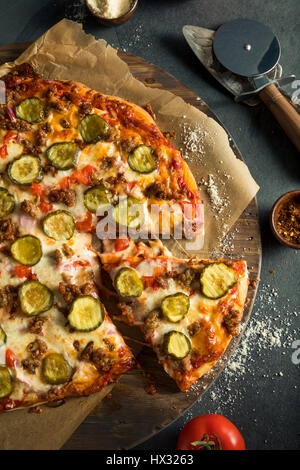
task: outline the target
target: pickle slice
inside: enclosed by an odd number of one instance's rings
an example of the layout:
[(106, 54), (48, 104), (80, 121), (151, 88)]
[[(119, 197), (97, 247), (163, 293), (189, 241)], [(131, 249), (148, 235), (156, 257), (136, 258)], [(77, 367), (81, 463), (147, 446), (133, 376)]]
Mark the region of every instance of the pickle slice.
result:
[(144, 287), (143, 282), (138, 275), (138, 273), (133, 269), (124, 267), (119, 270), (114, 281), (115, 288), (120, 296), (125, 297), (138, 297), (142, 294)]
[(62, 354), (56, 353), (50, 353), (43, 359), (42, 364), (42, 376), (45, 382), (49, 384), (56, 385), (62, 384), (68, 382), (72, 375), (72, 369)]
[(41, 122), (44, 118), (44, 110), (43, 105), (40, 99), (36, 97), (30, 97), (32, 98), (27, 98), (17, 105), (15, 110), (16, 112), (16, 116), (20, 119), (24, 120), (32, 124)]
[(37, 237), (30, 235), (26, 235), (19, 238), (12, 244), (10, 249), (12, 257), (18, 262), (24, 265), (28, 266), (32, 266), (37, 264), (40, 260), (42, 256), (42, 246), (40, 241)]
[(99, 301), (95, 298), (91, 296), (87, 295), (85, 296), (81, 296), (74, 300), (72, 304), (68, 318), (70, 325), (78, 331), (87, 332), (92, 331), (99, 327), (103, 322), (105, 318), (105, 312), (103, 307)]
[(157, 161), (152, 147), (144, 145), (140, 145), (135, 149), (131, 152), (128, 158), (128, 164), (132, 170), (142, 174), (149, 173), (155, 170), (157, 166)]
[(136, 229), (140, 228), (144, 221), (145, 216), (144, 211), (144, 207), (139, 200), (130, 196), (122, 200), (113, 208), (112, 215), (116, 222), (121, 225), (129, 228)]
[(30, 280), (23, 283), (19, 288), (18, 292), (18, 296), (20, 301), (21, 309), (23, 313), (30, 316), (37, 315), (48, 310), (52, 307), (53, 303), (53, 294), (49, 288), (45, 285), (35, 280)]
[(208, 265), (204, 268), (201, 274), (200, 278), (200, 282), (203, 295), (211, 299), (217, 299), (224, 296), (237, 282), (237, 276), (234, 270), (230, 268), (223, 263), (217, 263), (219, 262)]
[(23, 185), (29, 185), (34, 182), (37, 183), (41, 180), (42, 176), (42, 169), (40, 160), (37, 156), (29, 155), (25, 154), (14, 160), (8, 165), (7, 172), (10, 179), (14, 184)]
[(110, 194), (102, 184), (100, 184), (86, 190), (84, 194), (84, 203), (86, 208), (90, 211), (96, 213), (98, 208), (102, 205), (108, 204), (109, 202), (109, 198)]
[(4, 345), (6, 342), (7, 337), (5, 332), (3, 328), (0, 325), (0, 347)]
[(3, 366), (5, 365), (0, 365), (0, 399), (3, 398), (7, 397), (12, 393), (13, 389), (13, 382), (11, 374), (8, 368), (9, 367)]
[(55, 143), (47, 149), (47, 156), (52, 166), (60, 170), (67, 170), (75, 166), (77, 162), (79, 151), (77, 144), (74, 142), (63, 142), (59, 143)]
[(164, 347), (165, 353), (177, 359), (184, 359), (189, 353), (191, 349), (191, 343), (188, 337), (182, 333), (175, 330), (173, 330), (164, 335)]
[(64, 210), (57, 210), (52, 212), (46, 216), (43, 222), (43, 231), (48, 237), (53, 239), (57, 241), (61, 241), (68, 240), (73, 236), (75, 229), (75, 222), (73, 217), (68, 211)]
[(89, 114), (84, 117), (81, 121), (79, 127), (80, 133), (84, 141), (89, 144), (98, 142), (100, 140), (104, 140), (108, 137), (110, 132), (108, 123), (101, 117), (96, 114)]
[(171, 322), (175, 323), (179, 322), (184, 318), (187, 313), (189, 309), (190, 304), (189, 297), (183, 293), (180, 292), (173, 295), (170, 295), (164, 298), (161, 304), (161, 309), (163, 314), (165, 318)]
[(6, 189), (2, 187), (0, 187), (0, 218), (5, 217), (14, 211), (15, 205), (15, 199), (13, 195)]

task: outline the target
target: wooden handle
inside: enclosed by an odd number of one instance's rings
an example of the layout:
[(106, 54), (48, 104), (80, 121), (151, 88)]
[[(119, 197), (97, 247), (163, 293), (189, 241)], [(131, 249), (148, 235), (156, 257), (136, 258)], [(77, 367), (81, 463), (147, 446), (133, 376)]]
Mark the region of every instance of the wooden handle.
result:
[(259, 94), (259, 96), (269, 109), (277, 120), (283, 129), (290, 139), (294, 144), (300, 153), (300, 116), (297, 112), (293, 107), (274, 84), (270, 84), (262, 90)]

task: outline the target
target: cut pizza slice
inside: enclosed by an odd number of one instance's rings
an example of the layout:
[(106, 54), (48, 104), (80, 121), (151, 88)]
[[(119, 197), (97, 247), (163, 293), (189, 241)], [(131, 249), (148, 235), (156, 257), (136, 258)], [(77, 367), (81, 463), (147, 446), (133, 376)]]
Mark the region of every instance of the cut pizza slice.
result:
[[(135, 366), (135, 360), (115, 326), (111, 321), (101, 301), (97, 286), (99, 275), (99, 263), (98, 258), (91, 248), (91, 234), (76, 232), (68, 241), (55, 241), (48, 235), (53, 235), (55, 224), (48, 224), (53, 232), (46, 234), (39, 220), (15, 211), (9, 219), (0, 219), (0, 268), (1, 272), (0, 287), (0, 412), (58, 400), (71, 396), (87, 395), (102, 390), (105, 386), (118, 380), (121, 375)], [(26, 234), (30, 226), (30, 235)]]
[(188, 389), (194, 382), (208, 372), (224, 353), (233, 335), (238, 335), (247, 293), (248, 283), (247, 265), (245, 260), (219, 260), (177, 259), (158, 241), (150, 241), (147, 246), (143, 241), (136, 244), (130, 239), (104, 241), (103, 251), (100, 255), (103, 271), (109, 274), (114, 289), (118, 296), (121, 314), (118, 318), (130, 325), (135, 325), (140, 328), (145, 338), (151, 345), (164, 369), (175, 381), (183, 392)]
[(6, 86), (6, 102), (0, 114), (0, 157), (1, 186), (27, 201), (27, 209), (30, 210), (29, 203), (34, 204), (37, 212), (48, 213), (53, 205), (66, 205), (79, 222), (84, 222), (84, 226), (96, 225), (95, 213), (111, 207), (110, 219), (112, 230), (119, 232), (143, 232), (155, 234), (165, 233), (181, 237), (204, 239), (203, 204), (194, 177), (180, 154), (158, 128), (150, 114), (144, 109), (123, 99), (105, 95), (90, 89), (80, 83), (69, 81), (47, 81), (35, 72), (29, 64), (21, 64), (2, 79)]

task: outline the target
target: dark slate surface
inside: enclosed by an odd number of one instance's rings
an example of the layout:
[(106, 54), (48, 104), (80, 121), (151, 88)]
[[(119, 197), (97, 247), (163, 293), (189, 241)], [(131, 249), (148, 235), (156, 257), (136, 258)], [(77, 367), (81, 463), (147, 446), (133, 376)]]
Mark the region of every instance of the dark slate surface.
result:
[[(205, 100), (210, 107), (215, 111), (234, 137), (255, 179), (261, 187), (258, 195), (263, 245), (263, 261), (260, 287), (250, 328), (256, 325), (257, 335), (254, 331), (246, 343), (247, 356), (243, 366), (231, 376), (225, 371), (204, 398), (172, 425), (138, 447), (140, 449), (173, 449), (179, 432), (184, 424), (192, 417), (202, 414), (219, 412), (231, 419), (243, 431), (248, 449), (300, 449), (299, 365), (295, 354), (296, 361), (292, 362), (293, 342), (300, 339), (299, 322), (300, 253), (281, 246), (272, 237), (268, 224), (268, 213), (274, 201), (284, 192), (299, 188), (300, 166), (299, 156), (270, 114), (263, 106), (253, 109), (234, 103), (230, 95), (217, 84), (197, 61), (185, 42), (181, 32), (184, 23), (214, 28), (226, 21), (243, 16), (267, 23), (279, 37), (283, 52), (281, 62), (286, 74), (293, 73), (300, 79), (300, 4), (299, 0), (196, 0), (140, 0), (136, 13), (126, 24), (117, 27), (107, 28), (98, 24), (86, 11), (82, 1), (13, 0), (9, 2), (1, 0), (0, 31), (0, 45), (35, 39), (64, 16), (84, 23), (84, 29), (99, 38), (105, 38), (111, 45), (147, 59), (174, 75)], [(281, 346), (277, 342), (269, 347), (268, 332), (279, 335)], [(263, 321), (257, 327), (256, 320)]]

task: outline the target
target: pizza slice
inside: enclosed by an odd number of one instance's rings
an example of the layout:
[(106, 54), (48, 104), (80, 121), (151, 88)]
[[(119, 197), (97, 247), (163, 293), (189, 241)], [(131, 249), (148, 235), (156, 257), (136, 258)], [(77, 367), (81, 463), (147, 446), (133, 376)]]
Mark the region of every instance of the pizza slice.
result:
[(164, 369), (175, 381), (182, 391), (188, 390), (194, 382), (208, 372), (224, 353), (233, 335), (238, 335), (247, 293), (248, 283), (247, 266), (245, 260), (219, 260), (177, 259), (158, 241), (151, 241), (147, 244), (127, 239), (104, 241), (103, 251), (100, 255), (103, 271), (109, 274), (115, 291), (118, 295), (121, 314), (118, 318), (130, 325), (135, 325), (140, 328), (146, 341), (150, 343)]
[(48, 228), (52, 230), (47, 236), (39, 220), (24, 214), (19, 207), (8, 219), (0, 219), (0, 412), (58, 400), (71, 396), (87, 395), (102, 390), (105, 386), (118, 380), (121, 375), (135, 366), (135, 361), (129, 349), (109, 317), (101, 301), (97, 286), (99, 275), (99, 264), (97, 256), (91, 248), (91, 234), (77, 232), (70, 240), (54, 240), (68, 227), (53, 222)]
[(0, 169), (2, 181), (0, 185), (7, 189), (12, 188), (22, 193), (30, 203), (36, 205), (36, 210), (45, 214), (51, 211), (54, 202), (68, 206), (75, 217), (87, 227), (96, 226), (95, 213), (110, 206), (111, 223), (115, 231), (126, 230), (131, 233), (142, 232), (155, 234), (166, 233), (180, 237), (204, 239), (203, 204), (194, 177), (180, 154), (158, 128), (150, 114), (136, 104), (91, 90), (79, 82), (46, 80), (36, 73), (29, 64), (21, 64), (1, 79), (6, 86), (6, 104), (1, 106), (0, 119)]

